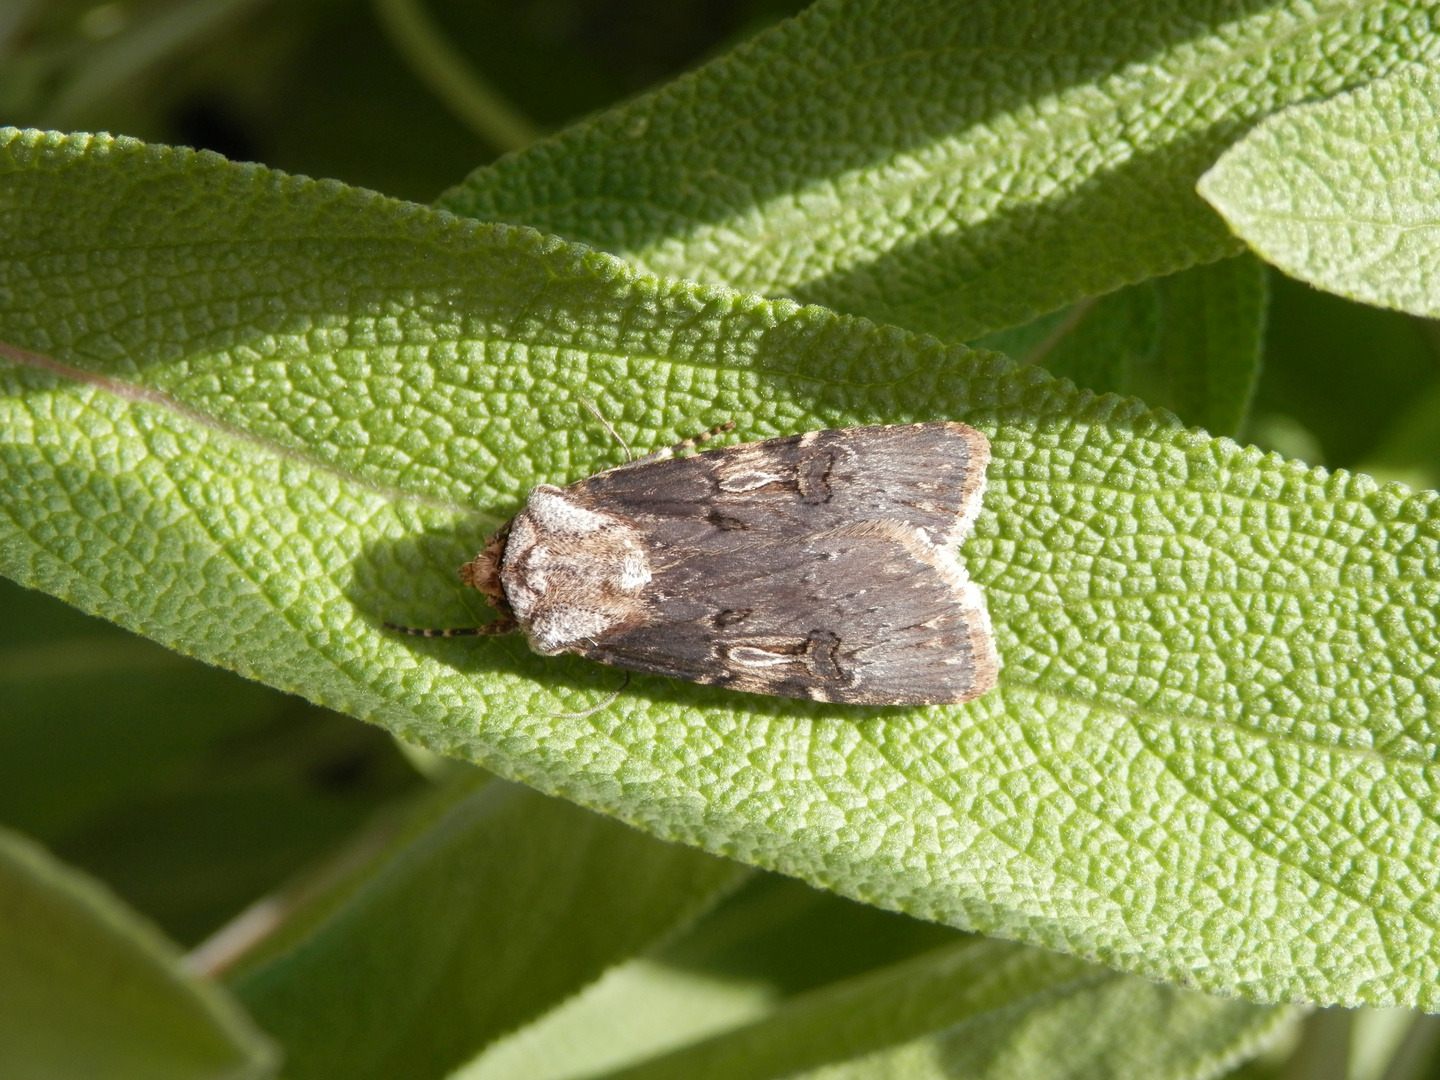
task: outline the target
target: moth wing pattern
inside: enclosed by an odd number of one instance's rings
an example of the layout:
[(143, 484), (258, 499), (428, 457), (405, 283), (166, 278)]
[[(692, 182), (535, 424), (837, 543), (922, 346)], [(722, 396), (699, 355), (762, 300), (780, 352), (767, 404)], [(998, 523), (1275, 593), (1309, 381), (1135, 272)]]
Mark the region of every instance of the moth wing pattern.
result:
[(825, 430), (704, 452), (688, 457), (615, 468), (570, 485), (565, 491), (582, 504), (605, 510), (623, 506), (626, 516), (645, 527), (657, 544), (683, 543), (707, 529), (747, 534), (750, 541), (766, 535), (789, 537), (832, 529), (863, 520), (891, 520), (906, 523), (937, 547), (957, 546), (970, 531), (980, 510), (990, 446), (983, 434), (955, 421), (916, 424)]
[(999, 666), (982, 593), (967, 577), (954, 549), (978, 516), (989, 455), (986, 437), (960, 423), (925, 424), (823, 431), (617, 469), (578, 482), (563, 490), (577, 505), (626, 517), (644, 537), (652, 577), (643, 594), (644, 618), (571, 645), (567, 650), (616, 666), (751, 692), (851, 704), (916, 705), (964, 702), (994, 687)]
[(983, 598), (946, 555), (898, 524), (883, 521), (860, 523), (792, 542), (768, 544), (739, 561), (725, 548), (694, 552), (682, 561), (657, 569), (650, 594), (650, 618), (643, 624), (608, 634), (578, 650), (585, 656), (618, 666), (756, 693), (852, 704), (917, 705), (963, 702), (993, 687), (997, 669)]

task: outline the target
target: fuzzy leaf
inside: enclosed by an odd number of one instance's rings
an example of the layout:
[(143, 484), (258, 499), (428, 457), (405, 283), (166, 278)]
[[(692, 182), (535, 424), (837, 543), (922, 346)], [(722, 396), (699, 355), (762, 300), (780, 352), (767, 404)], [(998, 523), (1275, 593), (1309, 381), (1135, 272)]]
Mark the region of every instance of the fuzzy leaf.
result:
[[(615, 822), (480, 774), (460, 777), (421, 803), (409, 823), (337, 888), (288, 921), (283, 939), (270, 943), (230, 980), (233, 989), (267, 1031), (283, 1041), (288, 1080), (440, 1077), (493, 1039), (529, 1020), (690, 919), (745, 875), (743, 868), (684, 847), (663, 844)], [(383, 1022), (356, 1024), (356, 1017), (384, 1017)]]
[(591, 997), (566, 1006), (569, 1014), (541, 1027), (547, 1040), (529, 1039), (529, 1054), (487, 1055), (452, 1080), (514, 1080), (603, 1075), (614, 1080), (817, 1080), (901, 1078), (908, 1080), (1061, 1080), (1102, 1075), (1118, 1080), (1176, 1080), (1217, 1076), (1263, 1047), (1293, 1017), (1293, 1009), (1261, 1007), (1149, 983), (1051, 953), (979, 938), (950, 945), (780, 1003), (744, 1026), (620, 1071), (558, 1068), (566, 1045), (588, 1045), (595, 1020), (628, 1004), (627, 1022), (634, 1026), (634, 1009), (665, 1013), (651, 1000), (663, 988), (739, 1018), (762, 1007), (755, 989), (712, 980), (707, 995), (694, 974), (654, 965), (630, 968), (628, 980), (606, 980)]
[(654, 272), (809, 301), (956, 340), (969, 339), (1114, 288), (1236, 253), (1239, 246), (1193, 191), (1197, 178), (1248, 126), (1277, 108), (1358, 85), (1405, 62), (1440, 55), (1430, 0), (1138, 0), (1118, 6), (1111, 0), (974, 0), (963, 4), (910, 0), (823, 0), (704, 68), (475, 173), (441, 200), (446, 208), (478, 218), (528, 225), (614, 252)]
[[(1440, 501), (1309, 468), (1190, 431), (1132, 401), (1093, 397), (1030, 367), (817, 309), (638, 275), (612, 258), (505, 226), (487, 226), (345, 188), (126, 140), (11, 134), (0, 153), (0, 340), (6, 342), (0, 417), (0, 569), (160, 640), (677, 840), (794, 875), (877, 905), (1095, 958), (1129, 971), (1265, 1000), (1440, 1004), (1435, 718), (1440, 714)], [(456, 626), (477, 618), (453, 572), (536, 481), (567, 481), (616, 460), (616, 450), (579, 407), (592, 398), (633, 446), (653, 446), (731, 418), (748, 438), (857, 423), (960, 417), (990, 434), (994, 456), (984, 513), (961, 553), (987, 594), (1003, 668), (999, 689), (964, 707), (903, 710), (827, 707), (637, 676), (611, 705), (617, 672), (573, 658), (539, 658), (514, 639), (397, 640), (380, 621)]]
[(764, 1020), (636, 1067), (609, 1074), (615, 1080), (840, 1080), (868, 1080), (901, 1076), (909, 1080), (1041, 1080), (1103, 1076), (1141, 1080), (1212, 1077), (1257, 1052), (1289, 1017), (1289, 1010), (1264, 1008), (1126, 978), (1067, 957), (983, 939), (950, 946), (789, 1001)]
[(1440, 72), (1412, 65), (1388, 78), (1324, 102), (1292, 107), (1267, 120), (1229, 151), (1201, 178), (1199, 189), (1254, 251), (1292, 276), (1352, 299), (1433, 317), (1440, 314), (1440, 148)]
[(182, 970), (178, 951), (94, 882), (54, 861), (41, 848), (6, 830), (0, 830), (0, 1076), (73, 1080), (256, 1080), (274, 1075), (275, 1054), (227, 994)]

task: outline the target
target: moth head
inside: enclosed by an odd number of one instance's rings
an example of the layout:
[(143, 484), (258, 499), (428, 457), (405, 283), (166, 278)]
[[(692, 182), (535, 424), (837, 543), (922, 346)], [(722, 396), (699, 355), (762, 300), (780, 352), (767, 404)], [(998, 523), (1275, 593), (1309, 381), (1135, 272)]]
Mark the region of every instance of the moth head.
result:
[(459, 575), (463, 583), (481, 591), (489, 605), (507, 617), (512, 613), (500, 581), (500, 572), (513, 519), (492, 536), (473, 560), (462, 565), (459, 569)]

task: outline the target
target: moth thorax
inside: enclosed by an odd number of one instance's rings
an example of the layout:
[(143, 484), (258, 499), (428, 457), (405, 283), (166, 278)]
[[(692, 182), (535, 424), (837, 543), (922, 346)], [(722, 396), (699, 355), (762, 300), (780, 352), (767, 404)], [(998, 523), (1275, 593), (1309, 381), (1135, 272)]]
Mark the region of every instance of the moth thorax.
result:
[(525, 509), (513, 519), (498, 576), (508, 604), (534, 651), (548, 655), (582, 647), (604, 634), (644, 623), (646, 615), (643, 593), (652, 579), (642, 533), (634, 523), (618, 516), (586, 507), (564, 490), (545, 484), (532, 490)]

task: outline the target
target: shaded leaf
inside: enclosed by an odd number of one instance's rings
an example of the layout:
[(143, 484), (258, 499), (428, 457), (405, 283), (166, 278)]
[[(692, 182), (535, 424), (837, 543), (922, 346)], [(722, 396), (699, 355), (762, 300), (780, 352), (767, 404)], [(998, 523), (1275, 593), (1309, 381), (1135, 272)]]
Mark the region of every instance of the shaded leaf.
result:
[(911, 960), (786, 1002), (768, 1017), (739, 1030), (610, 1075), (617, 1080), (767, 1080), (784, 1077), (908, 1078), (937, 1080), (1106, 1076), (1142, 1080), (1215, 1076), (1259, 1050), (1291, 1016), (1291, 1009), (1262, 1007), (1154, 985), (1052, 954), (996, 941), (969, 941), (935, 950)]
[(1275, 414), (1288, 416), (1322, 445), (1322, 457), (1297, 454), (1309, 463), (1356, 468), (1366, 462), (1397, 417), (1431, 386), (1440, 385), (1440, 340), (1426, 321), (1395, 311), (1357, 304), (1273, 272), (1264, 351), (1264, 367), (1254, 406), (1256, 421)]
[(286, 1076), (292, 1080), (375, 1077), (396, 1080), (440, 1076), (495, 1038), (532, 1018), (691, 919), (745, 876), (744, 868), (683, 847), (664, 843), (597, 815), (481, 774), (458, 778), (422, 802), (398, 833), (341, 882), (308, 904), (229, 981), (259, 1021), (286, 1049)]
[[(1114, 977), (1077, 961), (1012, 946), (961, 940), (953, 933), (862, 907), (762, 874), (681, 939), (649, 958), (626, 964), (537, 1022), (501, 1041), (454, 1075), (454, 1080), (557, 1080), (596, 1077), (675, 1051), (633, 1071), (640, 1076), (712, 1077), (815, 1076), (989, 1077), (1211, 1077), (1275, 1039), (1292, 1014)], [(793, 997), (794, 971), (814, 968), (805, 957), (823, 943), (845, 958), (830, 963), (832, 981), (879, 942), (888, 936), (892, 962), (851, 968), (847, 982), (815, 980)], [(931, 948), (912, 949), (928, 937)]]
[(1420, 395), (1392, 427), (1369, 456), (1366, 469), (1383, 479), (1400, 481), (1414, 488), (1434, 489), (1440, 486), (1440, 384)]
[(92, 881), (54, 861), (41, 848), (6, 830), (0, 830), (0, 1076), (85, 1080), (244, 1080), (272, 1076), (276, 1057), (228, 995), (183, 970), (177, 950)]
[(1263, 265), (1251, 256), (1240, 256), (1148, 281), (1040, 318), (1025, 326), (998, 332), (972, 343), (975, 347), (996, 349), (1023, 363), (1035, 363), (1094, 392), (1141, 396), (1150, 406), (1170, 409), (1186, 422), (1217, 434), (1238, 435), (1259, 377), (1267, 296)]
[(0, 817), (1, 822), (41, 840), (63, 860), (100, 878), (177, 941), (192, 944), (332, 846), (384, 802), (418, 781), (386, 736), (285, 694), (167, 650), (39, 593), (0, 579)]

